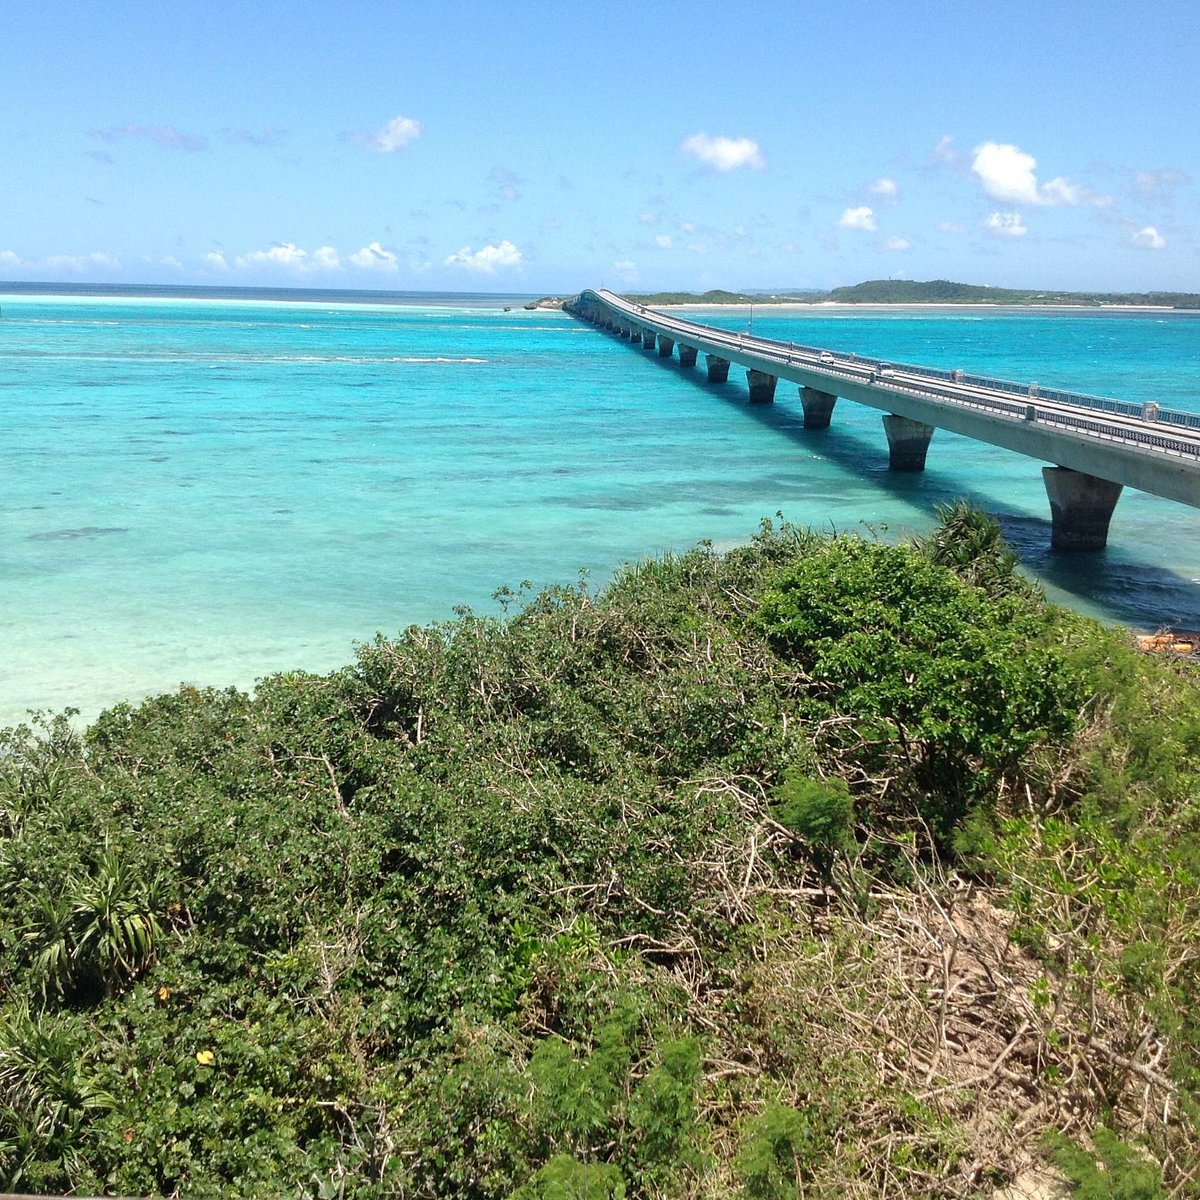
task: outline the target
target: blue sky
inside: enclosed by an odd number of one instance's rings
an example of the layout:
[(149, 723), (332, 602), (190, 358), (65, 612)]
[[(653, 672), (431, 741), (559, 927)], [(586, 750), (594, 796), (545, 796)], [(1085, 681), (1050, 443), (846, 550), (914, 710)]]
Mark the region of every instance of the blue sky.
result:
[(654, 289), (830, 287), (879, 277), (940, 278), (1006, 286), (1200, 291), (1200, 4), (1195, 0), (1067, 0), (763, 2), (404, 2), (8, 0), (0, 49), (0, 279), (567, 293), (588, 286)]

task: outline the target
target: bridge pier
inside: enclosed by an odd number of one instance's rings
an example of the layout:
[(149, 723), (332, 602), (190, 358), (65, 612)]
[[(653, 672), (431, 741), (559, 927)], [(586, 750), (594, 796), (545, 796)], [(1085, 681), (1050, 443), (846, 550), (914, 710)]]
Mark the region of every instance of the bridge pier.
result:
[(766, 404), (773, 403), (777, 377), (750, 367), (747, 372), (749, 399), (752, 404)]
[(696, 363), (698, 350), (697, 347), (680, 344), (678, 349), (679, 361), (681, 367), (694, 367)]
[(642, 329), (641, 333), (641, 337), (643, 348), (647, 350), (654, 350), (656, 342), (656, 334), (653, 330), (647, 329)]
[(658, 350), (659, 356), (664, 358), (671, 357), (674, 346), (674, 341), (662, 334), (658, 335)]
[(1106, 545), (1111, 517), (1124, 485), (1056, 465), (1043, 467), (1043, 477), (1050, 504), (1052, 521), (1051, 544), (1053, 549), (1074, 552), (1102, 550)]
[(804, 428), (816, 430), (828, 429), (836, 400), (836, 395), (817, 390), (803, 385), (800, 390), (804, 416)]
[(724, 360), (711, 353), (706, 353), (707, 374), (708, 382), (713, 383), (723, 383), (727, 381), (730, 364), (728, 360)]
[(935, 427), (894, 414), (883, 416), (883, 423), (889, 446), (889, 470), (905, 472), (919, 472), (925, 468), (927, 450)]

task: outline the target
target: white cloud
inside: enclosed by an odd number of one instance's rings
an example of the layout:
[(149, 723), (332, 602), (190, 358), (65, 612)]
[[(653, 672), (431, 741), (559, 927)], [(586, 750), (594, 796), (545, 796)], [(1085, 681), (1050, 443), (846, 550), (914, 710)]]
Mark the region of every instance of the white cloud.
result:
[(765, 159), (757, 142), (747, 138), (711, 137), (706, 133), (700, 132), (684, 138), (680, 148), (686, 153), (719, 171), (726, 172), (745, 167), (760, 169), (766, 166)]
[(1112, 203), (1112, 197), (1097, 194), (1085, 186), (1068, 183), (1063, 177), (1056, 177), (1040, 187), (1039, 194), (1044, 204), (1051, 206), (1063, 205), (1068, 206), (1091, 205), (1097, 207), (1109, 207)]
[(1133, 235), (1132, 241), (1135, 246), (1156, 250), (1163, 249), (1166, 244), (1165, 240), (1155, 227), (1147, 226)]
[(845, 209), (837, 223), (839, 228), (869, 231), (875, 231), (877, 227), (874, 212), (868, 205)]
[(899, 186), (896, 181), (890, 178), (882, 177), (870, 183), (868, 190), (873, 194), (892, 199), (897, 198), (899, 191)]
[(356, 135), (356, 140), (367, 147), (380, 153), (390, 153), (403, 148), (422, 135), (423, 127), (420, 121), (411, 118), (396, 116), (372, 133)]
[(980, 179), (987, 194), (995, 198), (1020, 203), (1036, 204), (1040, 202), (1035, 174), (1036, 160), (1013, 145), (988, 142), (977, 147), (971, 169)]
[(236, 259), (236, 265), (241, 268), (265, 265), (278, 267), (301, 272), (308, 266), (308, 253), (291, 242), (279, 243), (264, 251), (253, 251)]
[(262, 148), (274, 146), (285, 140), (289, 131), (270, 126), (261, 134), (247, 129), (225, 127), (219, 131), (222, 138), (229, 143), (237, 145), (243, 145)]
[(1012, 144), (986, 142), (975, 148), (971, 170), (980, 180), (986, 193), (994, 199), (1021, 204), (1048, 206), (1109, 205), (1110, 197), (1098, 196), (1085, 186), (1071, 183), (1059, 176), (1039, 186), (1035, 172), (1036, 159)]
[(1169, 197), (1174, 190), (1183, 186), (1190, 182), (1189, 176), (1181, 171), (1169, 168), (1160, 170), (1138, 170), (1134, 172), (1134, 185), (1137, 192), (1142, 195), (1154, 199), (1164, 199)]
[(332, 246), (322, 246), (314, 251), (312, 257), (312, 266), (318, 269), (339, 270), (343, 269), (338, 252)]
[(236, 256), (231, 262), (222, 251), (209, 251), (202, 256), (202, 263), (211, 270), (225, 272), (235, 268), (239, 270), (252, 270), (265, 267), (282, 270), (298, 275), (307, 275), (321, 271), (337, 271), (343, 268), (338, 252), (331, 246), (322, 246), (311, 253), (291, 242), (277, 243), (268, 249), (252, 251)]
[(506, 167), (496, 166), (489, 171), (488, 179), (498, 185), (498, 193), (504, 201), (512, 202), (519, 200), (521, 194), (518, 186), (522, 181), (520, 177)]
[(903, 237), (893, 236), (886, 239), (883, 244), (883, 248), (887, 251), (896, 252), (905, 251), (911, 248), (911, 242)]
[(655, 226), (658, 222), (658, 218), (655, 214), (645, 211), (639, 214), (638, 219), (639, 223), (648, 226)]
[(0, 251), (0, 267), (60, 271), (74, 273), (84, 273), (94, 268), (109, 269), (119, 269), (122, 265), (118, 256), (104, 252), (93, 252), (79, 255), (55, 254), (32, 260), (24, 259), (13, 250)]
[(622, 276), (622, 281), (626, 284), (632, 284), (638, 282), (638, 269), (636, 263), (631, 260), (626, 259), (613, 262), (613, 268)]
[(457, 266), (480, 274), (493, 274), (500, 268), (511, 268), (520, 267), (523, 261), (521, 252), (511, 241), (504, 239), (497, 245), (488, 245), (477, 251), (472, 251), (471, 246), (465, 246), (444, 260), (444, 265)]
[(667, 234), (660, 234), (655, 236), (654, 242), (661, 248), (671, 248), (673, 243), (672, 235)]
[[(120, 267), (120, 261), (116, 256), (101, 252), (93, 252), (85, 255), (51, 255), (41, 259), (37, 265), (57, 270), (66, 270), (80, 272), (93, 267), (113, 268)], [(35, 265), (26, 262), (26, 266)]]
[(399, 270), (398, 256), (392, 251), (385, 249), (380, 242), (376, 241), (361, 248), (357, 251), (349, 255), (349, 261), (356, 266), (363, 269), (393, 273)]
[(935, 163), (948, 166), (956, 164), (960, 161), (961, 155), (954, 143), (954, 138), (950, 135), (943, 135), (932, 150), (931, 157)]
[(89, 137), (112, 144), (118, 141), (131, 138), (150, 142), (163, 148), (191, 152), (204, 151), (208, 145), (208, 139), (204, 136), (187, 133), (169, 125), (150, 126), (130, 123), (123, 126), (114, 127), (104, 130), (89, 130)]
[(938, 231), (956, 235), (963, 235), (968, 232), (967, 227), (961, 223), (945, 220), (938, 222), (936, 227)]
[(1063, 177), (1056, 177), (1041, 187), (1039, 193), (1043, 203), (1050, 205), (1062, 205), (1075, 206), (1085, 202), (1090, 197), (1090, 192), (1080, 185), (1069, 184)]
[(1017, 237), (1024, 236), (1029, 231), (1020, 214), (1013, 212), (1004, 213), (996, 211), (991, 214), (986, 221), (986, 227), (999, 236)]

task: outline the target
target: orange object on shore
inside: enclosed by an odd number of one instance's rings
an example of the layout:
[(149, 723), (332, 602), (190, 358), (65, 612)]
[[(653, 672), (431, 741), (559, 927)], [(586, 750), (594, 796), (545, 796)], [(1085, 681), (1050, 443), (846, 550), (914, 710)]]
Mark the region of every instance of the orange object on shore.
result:
[(1200, 633), (1179, 631), (1165, 631), (1152, 635), (1139, 635), (1136, 639), (1137, 648), (1144, 652), (1162, 651), (1179, 654), (1190, 654), (1200, 650)]

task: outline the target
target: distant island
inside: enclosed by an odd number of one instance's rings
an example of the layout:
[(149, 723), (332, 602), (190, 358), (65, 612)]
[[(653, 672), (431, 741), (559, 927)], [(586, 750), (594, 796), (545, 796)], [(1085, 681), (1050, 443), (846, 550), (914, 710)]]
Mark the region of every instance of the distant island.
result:
[(1166, 292), (1130, 293), (1103, 293), (1001, 288), (961, 283), (945, 280), (918, 281), (890, 279), (868, 281), (827, 291), (804, 289), (774, 293), (744, 293), (715, 289), (699, 294), (679, 292), (660, 292), (649, 294), (626, 294), (626, 300), (653, 306), (688, 304), (763, 304), (805, 303), (880, 304), (966, 304), (1105, 307), (1109, 306), (1152, 307), (1179, 309), (1200, 309), (1200, 293)]

